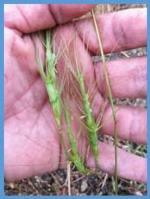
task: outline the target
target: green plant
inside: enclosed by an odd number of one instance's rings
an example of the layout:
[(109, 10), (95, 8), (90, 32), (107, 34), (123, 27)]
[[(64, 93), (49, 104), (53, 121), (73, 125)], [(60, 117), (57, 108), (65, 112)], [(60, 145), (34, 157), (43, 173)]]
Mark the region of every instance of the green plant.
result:
[(40, 62), (39, 63), (40, 65), (39, 70), (41, 77), (45, 85), (49, 99), (49, 101), (52, 107), (56, 122), (59, 128), (61, 125), (61, 118), (62, 114), (61, 101), (61, 95), (60, 90), (58, 87), (58, 83), (57, 79), (56, 72), (57, 56), (52, 52), (52, 47), (51, 34), (49, 30), (47, 30), (46, 33), (45, 46), (46, 56), (46, 60), (45, 67), (40, 64)]
[(69, 159), (73, 164), (74, 162), (74, 164), (78, 170), (80, 172), (84, 174), (88, 174), (89, 170), (85, 167), (84, 162), (80, 155), (79, 154), (78, 150), (77, 143), (75, 136), (74, 137), (71, 123), (71, 115), (68, 109), (66, 107), (64, 111), (65, 119), (67, 128), (66, 132), (67, 130), (67, 135), (69, 142), (70, 148)]

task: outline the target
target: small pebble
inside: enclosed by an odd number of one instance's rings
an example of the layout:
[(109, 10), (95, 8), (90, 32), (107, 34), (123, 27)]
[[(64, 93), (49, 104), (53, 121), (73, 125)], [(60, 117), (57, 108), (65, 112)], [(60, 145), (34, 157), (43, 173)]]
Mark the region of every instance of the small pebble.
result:
[(87, 182), (86, 181), (82, 181), (81, 188), (81, 192), (85, 192), (88, 187)]
[(12, 189), (14, 189), (15, 188), (15, 184), (13, 183), (9, 183), (9, 187)]
[(136, 190), (135, 195), (139, 196), (143, 196), (143, 194), (139, 191), (137, 191)]

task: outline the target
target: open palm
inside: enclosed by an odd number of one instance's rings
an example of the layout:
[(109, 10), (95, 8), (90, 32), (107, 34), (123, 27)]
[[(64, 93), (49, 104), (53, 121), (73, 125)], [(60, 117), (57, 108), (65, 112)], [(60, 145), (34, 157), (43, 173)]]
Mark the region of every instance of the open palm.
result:
[[(37, 5), (15, 6), (5, 7), (5, 135), (5, 176), (7, 180), (13, 180), (54, 170), (58, 168), (62, 159), (62, 151), (60, 145), (53, 115), (49, 105), (47, 95), (42, 81), (37, 70), (37, 65), (35, 57), (35, 48), (38, 47), (41, 57), (45, 57), (41, 42), (36, 33), (37, 31), (52, 27), (57, 26), (54, 33), (55, 37), (56, 51), (58, 45), (61, 49), (61, 39), (67, 43), (76, 35), (76, 42), (70, 45), (69, 54), (69, 58), (73, 63), (74, 57), (71, 48), (77, 46), (77, 57), (83, 70), (86, 83), (89, 91), (93, 91), (93, 86), (97, 85), (92, 104), (95, 117), (104, 103), (105, 90), (101, 64), (99, 63), (93, 64), (91, 55), (95, 55), (99, 52), (94, 28), (91, 20), (85, 20), (74, 22), (59, 26), (57, 24), (63, 24), (75, 17), (82, 15), (89, 10), (93, 6), (87, 5), (78, 6), (74, 5)], [(146, 46), (146, 11), (142, 9), (122, 11), (117, 14), (109, 14), (104, 17), (98, 17), (99, 26), (102, 27), (102, 37), (105, 52), (117, 51)], [(121, 98), (130, 97), (128, 98), (145, 97), (146, 93), (146, 57), (112, 61), (107, 64), (112, 85), (113, 96)], [(146, 111), (142, 108), (137, 108), (121, 106), (117, 108), (117, 126), (120, 138), (132, 141), (138, 143), (146, 143)], [(128, 179), (132, 179), (145, 182), (147, 177), (146, 170), (146, 161), (144, 158), (119, 150), (118, 171), (119, 175)], [(100, 157), (100, 167), (105, 171), (113, 173), (114, 167), (114, 151), (113, 146), (105, 143), (100, 143), (101, 154)], [(111, 110), (108, 106), (104, 114), (102, 124), (102, 133), (113, 135), (113, 121), (111, 117)], [(94, 162), (90, 154), (87, 158), (87, 165), (94, 168)], [(135, 23), (138, 17), (139, 23), (138, 29), (136, 28)], [(60, 60), (58, 67), (62, 66), (64, 60)], [(130, 18), (130, 30), (128, 25)], [(83, 145), (82, 139), (80, 144)]]

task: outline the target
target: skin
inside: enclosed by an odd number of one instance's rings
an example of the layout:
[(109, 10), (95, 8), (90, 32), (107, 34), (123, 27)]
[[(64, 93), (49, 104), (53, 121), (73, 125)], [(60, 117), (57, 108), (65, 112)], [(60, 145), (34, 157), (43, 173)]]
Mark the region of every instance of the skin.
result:
[[(5, 8), (5, 42), (4, 40), (5, 63), (4, 73), (5, 85), (4, 91), (5, 99), (4, 160), (5, 178), (9, 181), (18, 180), (29, 176), (43, 174), (44, 172), (56, 170), (59, 167), (65, 167), (65, 161), (52, 112), (49, 106), (47, 95), (43, 83), (37, 70), (38, 66), (35, 60), (35, 47), (39, 47), (40, 56), (44, 61), (44, 50), (36, 32), (43, 29), (55, 27), (54, 36), (54, 40), (57, 51), (62, 48), (61, 39), (65, 42), (69, 50), (66, 53), (69, 60), (73, 62), (75, 58), (73, 49), (77, 49), (76, 56), (83, 70), (86, 86), (91, 93), (96, 83), (96, 87), (92, 104), (93, 111), (96, 117), (104, 103), (105, 89), (102, 71), (102, 65), (100, 62), (93, 64), (90, 56), (98, 54), (98, 46), (94, 29), (91, 20), (84, 19), (80, 21), (71, 23), (70, 21), (75, 17), (80, 16), (90, 10), (94, 6), (90, 5), (35, 5), (7, 5)], [(120, 12), (99, 16), (97, 18), (102, 37), (104, 49), (106, 53), (114, 51), (118, 51), (146, 46), (147, 35), (146, 34), (146, 9), (133, 9)], [(108, 69), (111, 81), (113, 96), (120, 98), (128, 97), (132, 99), (138, 97), (142, 98), (146, 97), (146, 57), (135, 58), (126, 59), (120, 59), (108, 62)], [(117, 127), (120, 139), (129, 140), (138, 144), (146, 144), (146, 111), (144, 108), (136, 107), (118, 106), (116, 114), (117, 120)], [(127, 152), (122, 149), (118, 149), (118, 172), (119, 176), (141, 182), (147, 182), (147, 164), (146, 159)], [(111, 143), (99, 143), (100, 152), (99, 163), (100, 168), (108, 173), (112, 174), (114, 170), (114, 148)], [(111, 109), (108, 105), (103, 117), (102, 124), (102, 133), (112, 135), (113, 133), (113, 122), (111, 114)], [(86, 157), (87, 166), (91, 167), (95, 167), (95, 161), (89, 153)], [(66, 61), (65, 58), (59, 60), (58, 66), (58, 70), (63, 70), (63, 65)], [(79, 139), (79, 145), (85, 152), (84, 140)], [(76, 35), (76, 41), (68, 42)], [(76, 120), (73, 127), (76, 129)], [(76, 108), (72, 113), (76, 114)], [(64, 24), (59, 27), (58, 24)], [(138, 27), (137, 24), (137, 16), (138, 18)], [(72, 101), (72, 108), (74, 106)]]

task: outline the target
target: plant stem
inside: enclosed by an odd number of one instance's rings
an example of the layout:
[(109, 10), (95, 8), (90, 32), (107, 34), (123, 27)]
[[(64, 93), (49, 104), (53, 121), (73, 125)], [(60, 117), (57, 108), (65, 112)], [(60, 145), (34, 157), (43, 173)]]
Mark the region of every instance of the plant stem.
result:
[(115, 193), (117, 196), (118, 192), (118, 176), (117, 172), (118, 168), (117, 167), (118, 163), (117, 156), (117, 150), (118, 138), (116, 126), (116, 118), (115, 109), (113, 101), (112, 91), (109, 77), (108, 72), (107, 66), (104, 53), (103, 48), (102, 41), (100, 35), (100, 31), (99, 31), (95, 15), (93, 10), (92, 9), (92, 14), (94, 25), (96, 32), (99, 46), (100, 52), (102, 58), (103, 68), (106, 84), (107, 88), (108, 96), (111, 106), (113, 119), (114, 123), (114, 138), (115, 154), (115, 175), (114, 173), (115, 181)]

